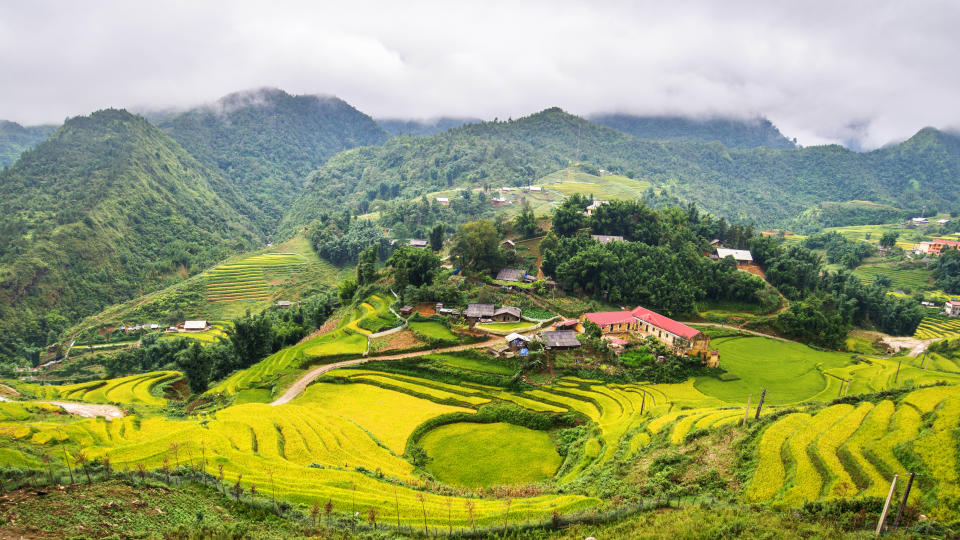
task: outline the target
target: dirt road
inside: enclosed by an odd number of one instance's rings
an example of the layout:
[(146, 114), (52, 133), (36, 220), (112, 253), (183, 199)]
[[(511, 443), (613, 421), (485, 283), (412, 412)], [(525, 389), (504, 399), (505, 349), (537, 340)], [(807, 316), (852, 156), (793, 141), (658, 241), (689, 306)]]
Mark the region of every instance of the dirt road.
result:
[(738, 332), (766, 338), (774, 339), (786, 342), (794, 342), (788, 339), (742, 328), (736, 326), (726, 325), (722, 325), (718, 323), (688, 322), (682, 324), (705, 326), (727, 329)]
[(124, 417), (124, 412), (116, 406), (101, 404), (92, 404), (52, 401), (45, 402), (62, 408), (68, 413), (88, 418), (103, 417), (109, 419)]
[(435, 352), (440, 353), (459, 351), (476, 348), (480, 348), (503, 343), (503, 337), (497, 337), (478, 343), (448, 347), (435, 350), (419, 351), (355, 359), (319, 366), (306, 373), (285, 391), (283, 395), (270, 404), (275, 406), (288, 403), (304, 391), (308, 385), (322, 375), (335, 369), (357, 365), (372, 361), (394, 360), (421, 356)]

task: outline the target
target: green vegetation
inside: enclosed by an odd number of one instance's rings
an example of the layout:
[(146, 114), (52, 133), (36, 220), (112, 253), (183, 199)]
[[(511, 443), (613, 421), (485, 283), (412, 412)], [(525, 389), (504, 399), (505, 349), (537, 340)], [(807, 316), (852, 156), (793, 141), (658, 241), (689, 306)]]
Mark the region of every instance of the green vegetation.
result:
[(0, 169), (10, 166), (19, 158), (22, 153), (32, 148), (47, 138), (57, 127), (52, 125), (25, 126), (5, 120), (0, 120)]
[(557, 453), (548, 434), (505, 423), (482, 424), (457, 423), (445, 425), (430, 431), (419, 440), (431, 460), (426, 468), (439, 480), (451, 485), (473, 488), (497, 485), (512, 485), (541, 482), (553, 476), (561, 463), (561, 458)]
[(517, 322), (491, 323), (477, 324), (476, 327), (481, 330), (495, 334), (504, 335), (515, 332), (529, 330), (533, 328), (536, 324), (521, 320)]
[(69, 120), (49, 138), (0, 174), (0, 324), (0, 360), (26, 357), (26, 349), (54, 343), (59, 333), (81, 317), (94, 313), (109, 305), (166, 286), (252, 245), (259, 231), (244, 215), (246, 204), (225, 181), (192, 158), (177, 143), (143, 119), (120, 110), (107, 110)]
[(783, 405), (800, 402), (813, 398), (828, 387), (828, 381), (823, 371), (830, 368), (845, 366), (851, 362), (848, 354), (819, 351), (795, 342), (786, 342), (760, 337), (716, 338), (711, 344), (720, 352), (721, 368), (737, 379), (729, 380), (707, 377), (698, 378), (695, 387), (703, 393), (730, 403), (745, 403), (749, 395), (753, 396), (753, 403), (757, 403), (762, 387), (767, 389), (766, 402)]
[(38, 399), (76, 401), (100, 403), (141, 404), (162, 407), (167, 404), (167, 400), (154, 394), (153, 390), (159, 385), (182, 377), (181, 373), (174, 371), (158, 371), (120, 378), (69, 385), (48, 386), (30, 385), (22, 385), (22, 387), (36, 395)]
[(629, 134), (640, 139), (663, 141), (678, 141), (708, 143), (718, 141), (729, 148), (753, 148), (757, 147), (778, 148), (794, 148), (795, 144), (786, 138), (769, 120), (762, 118), (743, 120), (724, 118), (693, 118), (674, 116), (640, 116), (625, 114), (600, 114), (587, 117), (592, 122), (607, 126)]
[(302, 187), (302, 178), (336, 153), (354, 147), (380, 143), (387, 139), (386, 133), (369, 117), (336, 97), (292, 96), (278, 89), (263, 88), (253, 91), (230, 94), (213, 104), (196, 108), (168, 117), (157, 118), (157, 124), (193, 156), (213, 170), (218, 170), (265, 215), (261, 219), (267, 229), (276, 224), (289, 203), (294, 199)]
[(413, 321), (408, 324), (409, 329), (415, 333), (419, 337), (425, 338), (429, 341), (454, 341), (458, 338), (451, 332), (449, 328), (439, 321)]

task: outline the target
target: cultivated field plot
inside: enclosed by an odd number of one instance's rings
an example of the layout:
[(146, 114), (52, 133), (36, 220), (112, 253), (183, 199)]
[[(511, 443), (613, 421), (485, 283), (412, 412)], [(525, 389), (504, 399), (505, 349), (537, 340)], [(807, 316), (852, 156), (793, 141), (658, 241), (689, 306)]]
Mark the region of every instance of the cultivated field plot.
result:
[(878, 264), (868, 264), (857, 267), (852, 273), (858, 277), (866, 284), (872, 284), (878, 275), (887, 275), (891, 280), (893, 289), (898, 290), (924, 291), (933, 288), (932, 281), (932, 271), (924, 268), (903, 268), (882, 263)]
[(457, 337), (443, 324), (437, 321), (412, 321), (408, 326), (411, 331), (419, 337), (433, 340), (452, 341), (456, 341)]
[(470, 423), (453, 423), (431, 430), (420, 441), (432, 460), (427, 468), (437, 479), (454, 486), (474, 488), (498, 485), (514, 485), (540, 482), (549, 479), (555, 474), (561, 463), (561, 459), (547, 433), (505, 423), (480, 424)]
[[(388, 309), (389, 301), (385, 296), (373, 295), (359, 305), (343, 319), (341, 327), (329, 333), (317, 336), (277, 352), (251, 367), (236, 372), (212, 387), (206, 392), (211, 394), (220, 393), (231, 395), (249, 389), (274, 387), (282, 377), (291, 375), (299, 371), (305, 362), (320, 364), (347, 357), (359, 357), (367, 351), (369, 330), (362, 327), (369, 321), (382, 321), (392, 315)], [(270, 397), (261, 393), (257, 399), (267, 401)]]
[(161, 339), (191, 339), (205, 343), (213, 343), (222, 339), (228, 339), (227, 331), (232, 328), (233, 324), (231, 321), (207, 321), (211, 328), (201, 332), (167, 332), (161, 335)]
[(919, 339), (938, 339), (942, 338), (953, 339), (960, 337), (960, 318), (932, 317), (925, 317), (921, 322), (913, 336)]
[(822, 392), (829, 392), (833, 383), (839, 392), (839, 381), (824, 374), (825, 370), (847, 366), (852, 362), (849, 354), (819, 351), (798, 343), (751, 336), (747, 337), (723, 337), (712, 340), (711, 345), (720, 352), (720, 367), (736, 380), (722, 380), (711, 377), (698, 378), (694, 386), (703, 393), (730, 403), (745, 403), (751, 394), (755, 404), (763, 387), (767, 390), (766, 402), (773, 404), (789, 404), (814, 399)]
[(885, 232), (891, 231), (899, 233), (898, 239), (895, 246), (905, 250), (913, 249), (914, 245), (919, 242), (929, 238), (917, 230), (906, 228), (899, 224), (887, 224), (885, 225), (865, 225), (825, 228), (822, 232), (837, 232), (849, 240), (860, 241), (865, 241), (877, 245)]
[(156, 371), (126, 377), (68, 385), (49, 386), (31, 385), (19, 385), (31, 391), (41, 400), (56, 400), (101, 403), (139, 404), (161, 407), (167, 405), (167, 400), (152, 394), (151, 390), (156, 386), (165, 382), (169, 382), (181, 377), (182, 373), (175, 371)]
[(476, 325), (477, 329), (494, 334), (501, 335), (507, 335), (514, 332), (521, 332), (533, 329), (537, 324), (524, 321), (519, 321), (517, 322), (489, 323)]
[(233, 262), (220, 265), (204, 273), (207, 298), (212, 302), (223, 303), (242, 301), (259, 301), (271, 299), (270, 286), (265, 276), (265, 270), (288, 269), (302, 267), (308, 262), (305, 257), (294, 253), (269, 253), (249, 257)]
[[(885, 496), (893, 474), (905, 475), (920, 464), (900, 461), (906, 456), (915, 456), (930, 473), (926, 480), (919, 482), (911, 493), (911, 501), (923, 500), (925, 508), (933, 508), (931, 515), (941, 520), (955, 515), (950, 507), (960, 494), (957, 484), (957, 441), (953, 433), (960, 423), (960, 391), (954, 386), (941, 386), (917, 390), (896, 404), (887, 400), (876, 403), (864, 402), (857, 405), (833, 405), (811, 414), (795, 413), (782, 417), (766, 428), (757, 449), (758, 464), (745, 493), (750, 501), (769, 501), (788, 506), (797, 506), (809, 501), (856, 496)], [(921, 417), (929, 414), (932, 429), (921, 429)]]

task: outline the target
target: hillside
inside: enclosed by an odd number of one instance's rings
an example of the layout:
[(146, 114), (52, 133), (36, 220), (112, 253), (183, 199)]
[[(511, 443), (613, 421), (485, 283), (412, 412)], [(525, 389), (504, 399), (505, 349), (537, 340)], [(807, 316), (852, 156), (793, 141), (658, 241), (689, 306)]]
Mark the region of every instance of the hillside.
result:
[(302, 188), (304, 177), (336, 153), (356, 146), (378, 144), (387, 139), (387, 135), (372, 119), (336, 97), (294, 96), (277, 89), (261, 89), (255, 91), (234, 93), (220, 99), (216, 103), (157, 120), (157, 124), (196, 158), (209, 167), (218, 169), (265, 214), (261, 220), (266, 228), (272, 228), (279, 220), (284, 209)]
[[(281, 229), (288, 234), (319, 216), (334, 201), (362, 215), (383, 200), (418, 197), (422, 194), (464, 187), (490, 187), (527, 185), (574, 162), (585, 162), (650, 184), (662, 191), (665, 201), (695, 202), (708, 211), (735, 221), (752, 222), (761, 227), (790, 226), (797, 215), (824, 202), (868, 201), (908, 212), (921, 210), (953, 211), (958, 209), (956, 181), (960, 176), (960, 138), (927, 127), (906, 142), (862, 154), (834, 145), (803, 148), (730, 149), (717, 142), (646, 141), (582, 119), (553, 108), (513, 121), (470, 124), (427, 138), (396, 137), (379, 147), (363, 147), (339, 154), (312, 174), (305, 192), (285, 218)], [(844, 225), (843, 219), (834, 219), (833, 224)]]
[(57, 128), (53, 125), (25, 126), (10, 121), (0, 120), (0, 169), (13, 164), (23, 152), (35, 146), (44, 140)]
[(103, 110), (89, 116), (70, 119), (46, 141), (27, 153), (14, 165), (0, 174), (0, 360), (23, 346), (44, 345), (70, 322), (114, 303), (162, 287), (202, 269), (240, 249), (255, 245), (259, 230), (236, 210), (248, 204), (219, 176), (192, 158), (177, 143), (143, 119), (121, 110)]
[(729, 148), (753, 148), (757, 147), (780, 148), (794, 148), (795, 144), (785, 137), (769, 120), (762, 118), (743, 120), (728, 118), (696, 118), (676, 116), (640, 116), (625, 114), (597, 114), (586, 117), (592, 122), (613, 128), (641, 139), (708, 143), (716, 140)]
[(477, 118), (455, 117), (441, 117), (437, 118), (424, 120), (414, 119), (390, 118), (380, 118), (376, 119), (377, 123), (387, 132), (394, 137), (399, 135), (424, 137), (435, 135), (447, 130), (456, 128), (466, 124), (482, 121)]

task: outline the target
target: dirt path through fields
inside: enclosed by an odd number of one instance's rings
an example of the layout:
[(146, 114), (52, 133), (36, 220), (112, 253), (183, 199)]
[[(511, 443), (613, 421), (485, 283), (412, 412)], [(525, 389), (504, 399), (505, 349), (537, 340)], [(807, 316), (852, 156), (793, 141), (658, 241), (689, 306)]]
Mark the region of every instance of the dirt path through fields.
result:
[(124, 412), (116, 406), (101, 404), (91, 404), (67, 402), (55, 401), (40, 402), (47, 403), (63, 408), (68, 413), (88, 418), (101, 417), (109, 419), (116, 418), (120, 418), (124, 416)]
[(336, 369), (362, 364), (371, 361), (377, 361), (394, 360), (422, 356), (427, 354), (452, 352), (485, 347), (504, 342), (503, 338), (498, 336), (482, 342), (423, 351), (419, 351), (355, 359), (319, 366), (306, 373), (292, 385), (277, 399), (271, 405), (281, 405), (289, 402), (303, 392), (309, 384), (322, 375)]

